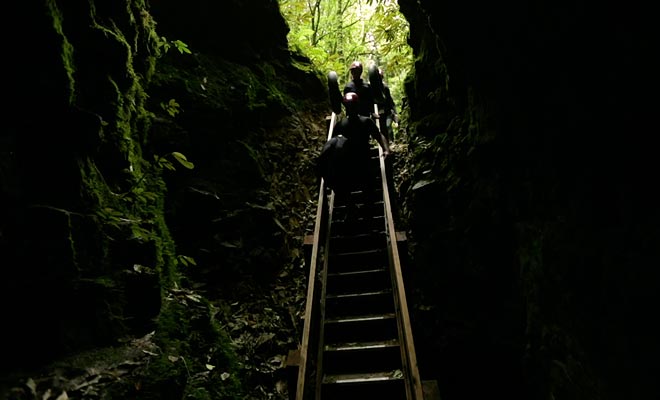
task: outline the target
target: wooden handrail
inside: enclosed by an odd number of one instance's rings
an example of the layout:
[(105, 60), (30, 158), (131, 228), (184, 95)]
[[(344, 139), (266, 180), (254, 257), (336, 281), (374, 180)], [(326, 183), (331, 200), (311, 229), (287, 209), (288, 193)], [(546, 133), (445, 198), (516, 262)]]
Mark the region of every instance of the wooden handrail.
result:
[[(325, 186), (323, 178), (321, 178), (319, 188), (313, 243), (311, 253), (308, 285), (305, 312), (302, 342), (300, 350), (299, 367), (296, 391), (296, 400), (303, 400), (306, 380), (309, 348), (309, 337), (313, 322), (313, 315), (315, 298), (317, 267), (321, 235), (324, 219), (324, 213), (327, 212), (326, 201)], [(333, 111), (331, 118), (327, 139), (329, 140), (332, 136), (337, 116)]]
[[(389, 192), (388, 179), (386, 171), (385, 159), (383, 156), (383, 149), (379, 145), (379, 155), (381, 178), (386, 225), (390, 264), (391, 272), (396, 293), (395, 300), (397, 302), (400, 326), (399, 327), (405, 347), (403, 354), (408, 376), (406, 382), (411, 384), (407, 388), (412, 399), (417, 400), (424, 400), (423, 391), (421, 378), (419, 372), (407, 303), (402, 271), (396, 236)], [(374, 105), (375, 112), (378, 116), (378, 106)], [(380, 131), (380, 121), (379, 118), (376, 122)]]

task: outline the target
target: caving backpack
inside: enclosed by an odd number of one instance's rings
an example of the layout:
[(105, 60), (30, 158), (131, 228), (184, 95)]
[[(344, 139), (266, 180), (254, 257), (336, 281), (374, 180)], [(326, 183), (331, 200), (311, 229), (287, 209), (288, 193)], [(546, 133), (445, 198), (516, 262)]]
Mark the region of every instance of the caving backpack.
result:
[(328, 140), (323, 147), (318, 160), (318, 173), (324, 180), (327, 187), (337, 192), (349, 190), (353, 180), (351, 174), (353, 167), (353, 156), (349, 139), (341, 135), (338, 135)]

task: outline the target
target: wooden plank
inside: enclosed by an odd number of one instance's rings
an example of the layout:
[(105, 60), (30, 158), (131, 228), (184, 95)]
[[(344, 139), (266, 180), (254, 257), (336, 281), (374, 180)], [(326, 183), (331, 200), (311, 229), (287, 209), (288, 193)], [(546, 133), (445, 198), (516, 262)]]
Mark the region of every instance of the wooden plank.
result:
[(400, 261), (404, 274), (404, 282), (410, 282), (410, 277), (411, 271), (409, 260), (408, 247), (408, 243), (407, 236), (405, 231), (396, 231), (396, 238), (397, 246), (399, 250)]
[[(319, 194), (317, 202), (317, 210), (313, 237), (314, 237), (310, 259), (310, 263), (308, 284), (302, 340), (300, 348), (300, 354), (298, 374), (298, 378), (296, 384), (296, 400), (303, 400), (306, 381), (308, 355), (309, 351), (309, 337), (312, 326), (313, 320), (314, 297), (317, 271), (317, 261), (319, 250), (319, 242), (326, 202), (326, 197), (324, 189), (325, 184), (322, 178), (319, 187)], [(332, 134), (336, 120), (336, 114), (332, 113), (328, 131), (328, 141), (332, 136)]]
[(326, 290), (327, 274), (329, 261), (330, 241), (330, 234), (332, 217), (334, 206), (335, 195), (333, 191), (330, 196), (328, 207), (328, 222), (325, 227), (327, 230), (325, 238), (323, 258), (323, 267), (321, 271), (321, 289), (319, 310), (320, 314), (319, 318), (320, 324), (318, 333), (319, 333), (318, 349), (316, 361), (317, 365), (316, 378), (316, 385), (315, 400), (321, 400), (321, 392), (323, 372), (322, 370), (323, 364), (324, 331)]
[(287, 383), (289, 390), (288, 389), (289, 400), (295, 400), (295, 389), (297, 385), (297, 380), (300, 364), (300, 349), (296, 349), (294, 350), (290, 350), (286, 358), (285, 368), (286, 368)]
[(331, 129), (333, 122), (334, 124), (333, 117), (335, 117), (334, 111), (333, 114), (330, 116), (326, 116), (325, 118), (326, 126), (326, 130), (330, 131), (330, 127)]
[(323, 185), (323, 180), (321, 179), (314, 235), (315, 238), (311, 255), (309, 273), (307, 296), (306, 301), (302, 342), (300, 348), (300, 366), (298, 372), (298, 377), (296, 387), (296, 400), (303, 400), (307, 366), (307, 362), (309, 349), (309, 338), (311, 327), (314, 302), (314, 296), (316, 280), (316, 269), (318, 250), (319, 245), (318, 240), (321, 227), (324, 199), (325, 195)]
[[(398, 306), (401, 323), (400, 328), (403, 334), (402, 341), (402, 349), (405, 348), (404, 367), (407, 371), (408, 378), (405, 382), (409, 389), (410, 400), (423, 400), (423, 392), (421, 379), (419, 373), (409, 313), (408, 309), (403, 276), (398, 249), (389, 193), (388, 180), (385, 163), (383, 156), (383, 149), (378, 145), (385, 216), (386, 220), (386, 228), (389, 240), (388, 244), (391, 252), (391, 263), (392, 273), (396, 291), (397, 293), (395, 297)], [(380, 122), (378, 121), (378, 126), (380, 130)]]
[(306, 268), (309, 269), (311, 260), (311, 253), (312, 255), (313, 246), (315, 238), (314, 234), (307, 234), (304, 238), (303, 247), (304, 259)]

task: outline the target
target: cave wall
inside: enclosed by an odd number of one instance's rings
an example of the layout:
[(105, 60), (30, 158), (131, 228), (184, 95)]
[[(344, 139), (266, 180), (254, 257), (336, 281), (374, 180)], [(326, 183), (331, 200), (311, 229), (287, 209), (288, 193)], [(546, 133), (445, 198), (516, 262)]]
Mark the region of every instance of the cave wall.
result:
[[(123, 335), (139, 335), (154, 330), (168, 289), (182, 278), (182, 255), (196, 258), (201, 268), (214, 268), (225, 286), (233, 285), (226, 271), (261, 273), (268, 268), (271, 274), (298, 244), (286, 235), (303, 228), (299, 215), (290, 211), (290, 202), (304, 201), (307, 188), (295, 186), (293, 178), (315, 183), (311, 165), (282, 169), (273, 164), (289, 165), (303, 146), (314, 147), (321, 136), (299, 115), (308, 99), (326, 104), (323, 86), (316, 75), (291, 66), (292, 56), (286, 48), (287, 29), (276, 2), (261, 0), (225, 3), (200, 2), (182, 7), (171, 2), (130, 0), (112, 3), (46, 1), (10, 4), (7, 14), (22, 22), (22, 33), (8, 32), (9, 68), (5, 127), (0, 133), (0, 244), (3, 289), (0, 304), (7, 336), (0, 346), (2, 374), (37, 368), (51, 360), (86, 349), (113, 344)], [(173, 333), (193, 335), (175, 311), (164, 319)], [(264, 38), (253, 29), (241, 29), (238, 35), (230, 22), (257, 22), (270, 30)], [(195, 163), (194, 173), (186, 169), (172, 155), (176, 150)], [(292, 129), (297, 136), (267, 144), (263, 137), (274, 132), (290, 135)], [(290, 130), (278, 128), (283, 115), (298, 118)], [(178, 53), (174, 40), (182, 40), (194, 54)], [(276, 202), (270, 197), (275, 190), (287, 193)], [(297, 56), (296, 62), (304, 67), (306, 60)], [(277, 213), (286, 209), (286, 220)]]
[(165, 35), (171, 35), (170, 39), (184, 38), (188, 44), (199, 51), (209, 54), (221, 55), (223, 59), (251, 64), (266, 59), (289, 57), (286, 37), (289, 30), (280, 13), (277, 1), (248, 1), (232, 0), (220, 2), (201, 0), (189, 1), (183, 8), (180, 2), (169, 0), (153, 0), (153, 11), (158, 23), (159, 30)]
[(638, 4), (616, 5), (610, 3), (562, 2), (398, 1), (411, 27), (410, 43), (416, 56), (415, 71), (406, 84), (410, 107), (410, 149), (417, 161), (414, 180), (404, 187), (415, 268), (416, 335), (428, 351), (420, 360), (422, 371), (438, 378), (443, 398), (478, 399), (495, 390), (514, 398), (646, 398), (655, 390), (647, 366), (658, 348), (649, 335), (651, 305), (657, 298), (658, 266), (658, 198), (653, 189), (655, 168), (651, 134), (653, 108), (652, 49), (657, 46), (648, 12)]
[[(53, 357), (89, 347), (111, 343), (116, 337), (139, 327), (148, 328), (160, 308), (160, 284), (171, 279), (173, 246), (162, 216), (162, 204), (159, 197), (164, 191), (164, 184), (152, 167), (143, 161), (141, 152), (149, 126), (149, 115), (145, 108), (145, 85), (153, 73), (158, 45), (146, 4), (139, 0), (108, 4), (89, 2), (33, 2), (8, 5), (7, 16), (22, 23), (20, 33), (12, 32), (8, 52), (12, 54), (7, 74), (7, 116), (2, 134), (2, 159), (0, 247), (3, 261), (1, 306), (7, 337), (2, 343), (2, 372), (14, 372), (35, 366)], [(149, 266), (150, 274), (136, 274), (134, 265)], [(137, 189), (154, 194), (152, 198), (137, 195)]]
[(316, 183), (313, 166), (297, 156), (302, 152), (321, 147), (325, 135), (317, 131), (325, 117), (326, 88), (311, 70), (309, 60), (300, 55), (289, 52), (286, 37), (288, 30), (276, 1), (255, 0), (250, 2), (229, 2), (195, 1), (182, 8), (178, 2), (154, 1), (152, 9), (160, 34), (168, 38), (185, 42), (193, 53), (183, 57), (175, 52), (166, 58), (163, 66), (152, 82), (151, 91), (160, 98), (175, 98), (182, 111), (172, 121), (156, 122), (157, 147), (172, 150), (179, 148), (196, 161), (196, 172), (180, 179), (168, 180), (170, 212), (167, 219), (181, 249), (204, 265), (196, 278), (206, 283), (215, 294), (237, 288), (236, 282), (249, 277), (267, 282), (299, 246), (291, 237), (302, 238), (300, 212), (295, 208)]

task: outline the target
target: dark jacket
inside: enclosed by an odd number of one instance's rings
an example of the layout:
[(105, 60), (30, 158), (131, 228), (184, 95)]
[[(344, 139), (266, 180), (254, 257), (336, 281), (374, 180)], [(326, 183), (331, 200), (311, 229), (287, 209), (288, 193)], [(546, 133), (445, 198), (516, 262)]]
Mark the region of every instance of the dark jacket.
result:
[(379, 110), (381, 110), (385, 116), (393, 116), (397, 114), (396, 108), (391, 94), (389, 86), (383, 83), (383, 87), (382, 89), (383, 93), (382, 100), (379, 104)]
[(318, 163), (319, 173), (329, 188), (337, 192), (346, 192), (365, 186), (369, 181), (370, 138), (378, 139), (380, 133), (374, 121), (367, 117), (356, 115), (356, 116), (344, 118), (335, 125), (332, 137), (323, 147)]
[(347, 83), (344, 88), (343, 93), (344, 94), (351, 92), (357, 93), (359, 99), (360, 109), (359, 114), (364, 116), (369, 117), (374, 113), (374, 97), (371, 86), (363, 80), (359, 79), (360, 80), (353, 80)]

